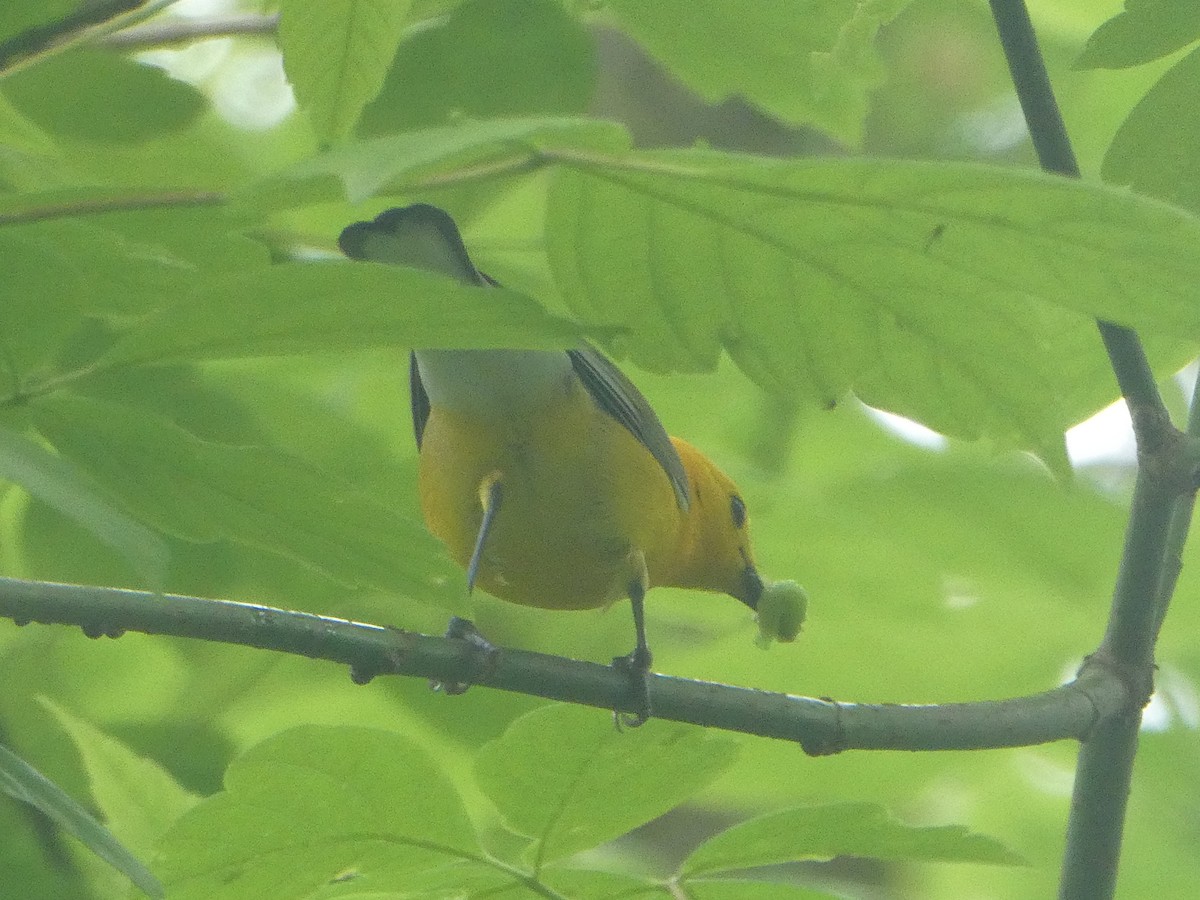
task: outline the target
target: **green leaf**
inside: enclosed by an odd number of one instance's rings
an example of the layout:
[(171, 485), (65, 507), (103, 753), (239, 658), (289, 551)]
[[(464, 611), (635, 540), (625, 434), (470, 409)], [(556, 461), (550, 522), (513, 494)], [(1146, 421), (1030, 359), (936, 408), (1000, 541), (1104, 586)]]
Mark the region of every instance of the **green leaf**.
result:
[(76, 801), (5, 747), (0, 746), (0, 790), (17, 800), (30, 804), (48, 817), (60, 827), (77, 838), (95, 854), (127, 877), (146, 895), (153, 898), (165, 897), (164, 889), (154, 875)]
[(687, 880), (685, 890), (686, 896), (695, 900), (776, 900), (823, 900), (840, 896), (773, 880), (753, 881), (742, 879), (722, 879), (709, 880)]
[(829, 859), (841, 855), (928, 862), (964, 862), (1000, 865), (1025, 865), (1020, 857), (992, 838), (971, 833), (959, 826), (919, 827), (906, 825), (892, 818), (884, 808), (870, 803), (839, 803), (802, 807), (771, 813), (733, 826), (701, 844), (684, 862), (679, 871), (684, 878), (810, 859)]
[[(77, 12), (80, 5), (78, 0), (8, 0), (0, 6), (0, 42), (16, 38), (20, 47), (7, 46), (3, 49), (15, 53), (16, 60), (20, 60), (28, 51), (28, 43), (21, 38), (39, 38), (41, 34), (69, 15)], [(6, 59), (0, 61), (10, 62)]]
[(654, 371), (711, 369), (723, 347), (748, 376), (773, 393), (829, 406), (852, 388), (866, 402), (916, 419), (943, 433), (1032, 448), (1060, 471), (1066, 467), (1061, 434), (1094, 410), (1067, 401), (1086, 385), (1111, 384), (1090, 316), (1193, 340), (1200, 334), (1200, 311), (1189, 288), (1200, 279), (1200, 223), (1181, 211), (1093, 184), (1022, 171), (959, 165), (866, 160), (772, 161), (694, 151), (571, 159), (552, 186), (546, 232), (550, 262), (565, 299), (584, 322), (629, 329), (613, 350)]
[(201, 283), (190, 297), (153, 317), (115, 344), (99, 363), (103, 368), (178, 361), (329, 352), (382, 347), (568, 347), (579, 340), (580, 329), (565, 320), (550, 316), (529, 298), (510, 290), (471, 288), (446, 277), (395, 266), (344, 260), (320, 263), (286, 263), (238, 275), (222, 276)]
[(916, 827), (895, 820), (886, 809), (871, 803), (830, 803), (774, 812), (736, 824), (698, 846), (678, 869), (684, 878), (808, 859), (831, 859), (842, 856), (913, 860), (928, 863), (984, 863), (994, 865), (1026, 865), (1025, 860), (995, 840), (958, 826)]
[(370, 886), (406, 887), (442, 880), (446, 866), (468, 884), (473, 874), (495, 877), (480, 852), (472, 825), (452, 784), (424, 751), (397, 734), (357, 727), (303, 726), (274, 735), (233, 761), (226, 772), (224, 791), (203, 801), (184, 816), (162, 840), (155, 865), (172, 897), (178, 900), (256, 897), (359, 896)]
[(198, 439), (171, 422), (123, 405), (61, 393), (37, 398), (29, 410), (37, 426), (62, 453), (86, 470), (139, 519), (166, 533), (194, 542), (232, 541), (283, 555), (347, 585), (365, 584), (423, 599), (449, 603), (462, 579), (425, 527), (349, 485), (300, 461), (266, 448), (233, 446)]
[(908, 0), (835, 0), (798, 4), (790, 0), (757, 0), (752, 4), (731, 0), (610, 0), (605, 6), (631, 34), (678, 77), (711, 103), (739, 94), (787, 123), (812, 125), (851, 145), (859, 144), (871, 92), (883, 82), (884, 73), (875, 44), (877, 30), (907, 6)]
[[(18, 110), (7, 98), (4, 94), (0, 92), (0, 140), (6, 148), (8, 157), (19, 152), (33, 156), (48, 158), (57, 156), (59, 150), (51, 137)], [(7, 159), (4, 163), (6, 167), (10, 164)], [(7, 196), (0, 199), (7, 200)]]
[(0, 233), (0, 268), (4, 273), (5, 288), (3, 301), (0, 305), (0, 369), (6, 373), (5, 382), (20, 378), (47, 365), (77, 328), (88, 299), (87, 275), (64, 250), (43, 235), (26, 233), (24, 229), (2, 229)]
[(151, 589), (160, 590), (165, 580), (170, 553), (161, 538), (120, 509), (71, 461), (54, 454), (40, 444), (0, 425), (0, 477), (20, 485), (33, 496), (65, 515), (107, 544), (124, 557)]
[(4, 94), (17, 109), (46, 131), (73, 140), (123, 144), (138, 143), (167, 135), (188, 125), (208, 105), (203, 95), (189, 85), (173, 79), (157, 68), (146, 66), (107, 51), (79, 49), (41, 59), (37, 64), (4, 79)]
[(599, 870), (579, 868), (552, 864), (538, 873), (540, 881), (562, 896), (585, 898), (589, 900), (633, 900), (643, 898), (661, 898), (667, 900), (672, 897), (669, 887), (658, 880)]
[(1179, 3), (1174, 0), (1126, 0), (1125, 10), (1102, 24), (1091, 36), (1075, 64), (1076, 68), (1122, 68), (1140, 65), (1173, 53), (1200, 38), (1200, 7), (1189, 3)]
[(1193, 210), (1200, 210), (1200, 161), (1194, 151), (1200, 138), (1200, 120), (1193, 114), (1200, 101), (1200, 49), (1195, 49), (1168, 70), (1133, 109), (1118, 130), (1104, 158), (1101, 175), (1110, 183), (1128, 185), (1145, 194), (1176, 203)]
[(283, 0), (277, 34), (287, 76), (295, 91), (299, 105), (308, 111), (318, 137), (323, 141), (335, 141), (349, 134), (365, 104), (378, 93), (396, 51), (410, 8), (409, 0)]
[[(17, 306), (36, 305), (39, 315), (29, 314), (27, 324), (55, 320), (45, 313), (58, 308), (74, 329), (82, 312), (104, 317), (119, 317), (161, 307), (165, 297), (177, 296), (197, 279), (197, 267), (165, 246), (130, 239), (119, 232), (80, 219), (52, 219), (9, 227), (0, 232), (0, 258), (20, 281), (20, 294), (15, 299)], [(39, 345), (44, 350), (54, 350), (54, 345)]]
[(43, 697), (39, 700), (54, 716), (72, 740), (84, 763), (92, 796), (103, 812), (108, 825), (127, 845), (144, 854), (153, 848), (169, 826), (200, 799), (181, 787), (170, 774), (154, 761), (137, 755), (129, 747), (80, 718), (75, 716)]
[(480, 118), (526, 115), (583, 114), (592, 94), (595, 73), (593, 39), (579, 19), (568, 14), (559, 0), (472, 0), (457, 7), (449, 16), (415, 32), (402, 43), (380, 93), (365, 109), (357, 130), (363, 135), (379, 135), (423, 126), (447, 124), (454, 116)]
[(693, 796), (733, 763), (738, 743), (695, 727), (652, 719), (639, 729), (618, 733), (609, 714), (575, 706), (550, 704), (514, 721), (502, 737), (482, 748), (476, 762), (476, 778), (512, 830), (535, 839), (535, 865), (564, 857), (614, 838), (666, 812)]
[(522, 118), (470, 122), (348, 143), (249, 187), (241, 198), (246, 202), (275, 208), (344, 198), (354, 203), (378, 194), (396, 194), (426, 186), (486, 176), (495, 180), (507, 173), (521, 173), (541, 165), (544, 155), (553, 151), (592, 150), (618, 151), (627, 147), (630, 139), (621, 127), (611, 123), (585, 119), (553, 118)]
[(2, 191), (21, 191), (38, 189), (63, 183), (65, 173), (59, 149), (50, 136), (16, 110), (0, 91), (0, 145), (6, 149), (0, 156), (0, 207), (6, 195)]

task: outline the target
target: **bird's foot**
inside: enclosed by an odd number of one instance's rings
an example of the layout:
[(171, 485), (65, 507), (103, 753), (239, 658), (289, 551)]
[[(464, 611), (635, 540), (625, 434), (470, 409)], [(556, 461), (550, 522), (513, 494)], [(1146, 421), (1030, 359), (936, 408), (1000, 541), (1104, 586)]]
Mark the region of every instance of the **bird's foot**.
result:
[[(471, 648), (476, 664), (474, 668), (476, 676), (485, 672), (494, 665), (499, 649), (488, 641), (472, 622), (464, 618), (455, 616), (450, 619), (445, 634), (446, 638), (463, 641)], [(432, 680), (429, 685), (432, 690), (450, 695), (459, 695), (465, 693), (472, 682), (451, 681), (447, 682)]]
[(649, 678), (652, 659), (649, 649), (637, 648), (629, 654), (613, 658), (611, 667), (623, 673), (629, 678), (634, 712), (614, 710), (614, 723), (619, 731), (624, 727), (635, 728), (644, 724), (651, 717), (651, 707), (649, 693)]

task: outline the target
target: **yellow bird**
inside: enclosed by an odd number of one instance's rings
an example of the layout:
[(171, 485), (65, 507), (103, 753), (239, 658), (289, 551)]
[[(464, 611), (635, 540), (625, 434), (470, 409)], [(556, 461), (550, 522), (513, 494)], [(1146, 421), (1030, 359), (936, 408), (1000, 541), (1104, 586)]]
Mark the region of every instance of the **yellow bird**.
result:
[[(628, 724), (641, 724), (651, 712), (646, 681), (652, 660), (644, 628), (644, 596), (651, 586), (673, 586), (728, 593), (755, 610), (765, 590), (751, 552), (746, 505), (733, 482), (696, 448), (668, 434), (642, 394), (607, 358), (588, 345), (565, 351), (503, 349), (413, 350), (410, 360), (412, 418), (419, 452), (419, 497), (427, 525), (468, 573), (468, 583), (510, 602), (550, 609), (592, 609), (630, 598), (636, 631), (636, 649), (612, 663), (632, 675), (637, 713)], [(343, 230), (338, 244), (348, 257), (437, 272), (483, 288), (498, 284), (473, 266), (452, 217), (436, 207), (421, 204), (385, 211), (371, 222), (357, 222)], [(797, 616), (770, 626), (772, 637), (790, 641), (800, 626)]]

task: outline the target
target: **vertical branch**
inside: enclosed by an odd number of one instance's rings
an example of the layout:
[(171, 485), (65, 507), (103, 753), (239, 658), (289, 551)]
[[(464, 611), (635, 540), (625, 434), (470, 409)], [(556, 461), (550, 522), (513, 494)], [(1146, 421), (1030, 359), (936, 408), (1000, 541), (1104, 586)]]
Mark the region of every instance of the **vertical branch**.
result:
[[(1192, 469), (1182, 437), (1171, 423), (1139, 339), (1130, 328), (1099, 320), (1097, 324), (1121, 391), (1129, 407), (1138, 447), (1138, 474), (1105, 638), (1087, 665), (1107, 667), (1124, 679), (1138, 702), (1121, 715), (1103, 722), (1080, 748), (1060, 881), (1060, 898), (1103, 900), (1114, 894), (1128, 796), (1141, 719), (1141, 709), (1152, 691), (1153, 648), (1175, 579), (1178, 556), (1190, 523)], [(1079, 170), (1023, 0), (989, 0), (1016, 91), (1042, 168), (1069, 177), (1079, 177)]]

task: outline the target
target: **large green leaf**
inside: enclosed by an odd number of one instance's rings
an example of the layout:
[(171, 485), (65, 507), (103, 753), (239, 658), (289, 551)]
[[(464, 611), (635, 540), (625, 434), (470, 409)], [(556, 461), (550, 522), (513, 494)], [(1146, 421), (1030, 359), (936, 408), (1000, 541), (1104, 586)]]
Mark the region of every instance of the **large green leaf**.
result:
[(1104, 158), (1102, 173), (1106, 181), (1116, 184), (1129, 185), (1146, 194), (1180, 204), (1192, 210), (1200, 210), (1200, 163), (1194, 150), (1200, 140), (1200, 119), (1194, 114), (1200, 100), (1200, 49), (1195, 49), (1169, 69), (1132, 110), (1117, 132)]
[(167, 420), (119, 404), (61, 393), (38, 398), (30, 412), (38, 427), (63, 454), (88, 472), (140, 520), (179, 538), (197, 542), (229, 540), (284, 555), (347, 585), (366, 584), (418, 598), (445, 601), (462, 582), (437, 543), (420, 523), (398, 514), (386, 503), (282, 453), (259, 447), (234, 446), (199, 439)]
[(501, 289), (479, 290), (430, 273), (381, 264), (341, 261), (318, 263), (286, 263), (241, 274), (217, 277), (200, 283), (191, 296), (151, 318), (114, 345), (99, 363), (103, 368), (178, 361), (328, 352), (381, 347), (566, 347), (578, 341), (581, 331), (570, 322), (548, 315), (536, 303), (516, 292)]
[(0, 425), (0, 478), (18, 484), (35, 497), (71, 519), (104, 542), (125, 558), (150, 588), (161, 589), (165, 579), (169, 554), (166, 544), (154, 533), (114, 504), (108, 496), (70, 460), (56, 455), (39, 443)]
[(155, 865), (172, 898), (263, 898), (363, 896), (363, 891), (396, 892), (440, 882), (471, 884), (475, 877), (493, 880), (505, 877), (482, 859), (473, 828), (455, 789), (425, 752), (397, 734), (357, 727), (302, 726), (273, 736), (232, 762), (226, 772), (224, 791), (203, 801), (180, 820), (162, 841)]
[[(22, 113), (0, 91), (0, 141), (6, 152), (0, 156), (0, 185), (8, 189), (23, 190), (43, 186), (46, 182), (55, 183), (60, 172), (59, 168), (58, 149), (50, 136)], [(0, 210), (6, 203), (8, 196), (0, 193)]]
[(184, 127), (206, 107), (205, 97), (191, 86), (172, 79), (159, 69), (137, 63), (111, 52), (98, 50), (73, 50), (41, 60), (37, 64), (4, 80), (4, 92), (8, 99), (31, 120), (49, 132), (69, 139), (110, 143), (136, 143), (165, 135)]
[(157, 898), (165, 897), (162, 885), (140, 860), (134, 856), (99, 822), (71, 797), (8, 749), (0, 745), (0, 790), (12, 797), (31, 805), (47, 816), (57, 825), (77, 838), (95, 854), (126, 876), (147, 896)]
[[(81, 313), (112, 318), (162, 307), (166, 299), (180, 294), (197, 279), (198, 267), (166, 246), (134, 239), (83, 219), (49, 218), (0, 230), (0, 259), (6, 271), (14, 273), (12, 304), (27, 313), (16, 326), (6, 321), (5, 335), (16, 335), (39, 324), (43, 328), (61, 318), (68, 331), (76, 328)], [(54, 342), (42, 340), (35, 345), (42, 354), (56, 349)], [(34, 348), (21, 341), (23, 352), (34, 353)], [(11, 311), (0, 316), (17, 318)]]
[(568, 159), (551, 192), (547, 229), (548, 255), (563, 294), (581, 320), (629, 329), (614, 349), (655, 370), (712, 368), (723, 347), (749, 376), (774, 393), (830, 405), (851, 388), (868, 403), (910, 416), (942, 432), (969, 438), (984, 436), (1034, 449), (1061, 470), (1061, 432), (1095, 409), (1078, 403), (1079, 396), (1111, 381), (1090, 318), (1095, 316), (1192, 341), (1200, 335), (1200, 313), (1191, 288), (1200, 278), (1200, 223), (1179, 210), (1096, 185), (1033, 173), (973, 166), (866, 160), (776, 161), (694, 152)]
[(284, 0), (277, 34), (286, 72), (302, 108), (308, 110), (318, 137), (324, 141), (338, 140), (348, 134), (353, 127), (363, 106), (378, 93), (400, 40), (410, 7), (407, 0)]
[(842, 803), (803, 807), (772, 813), (737, 824), (704, 842), (684, 861), (680, 871), (684, 878), (808, 859), (828, 859), (843, 855), (903, 860), (1021, 865), (1023, 860), (998, 842), (956, 826), (920, 827), (906, 825), (891, 817), (881, 806), (865, 803)]
[(535, 867), (610, 840), (665, 813), (694, 795), (731, 765), (739, 748), (735, 741), (697, 728), (652, 719), (636, 731), (619, 732), (609, 714), (575, 706), (553, 705), (538, 709), (516, 720), (501, 738), (483, 747), (477, 759), (476, 774), (481, 786), (513, 830), (536, 839), (532, 850)]
[(176, 780), (156, 762), (137, 754), (122, 742), (43, 697), (41, 702), (53, 715), (71, 739), (83, 761), (93, 798), (104, 812), (106, 823), (127, 845), (144, 854), (150, 851), (173, 822), (200, 799), (180, 786)]
[(1170, 54), (1200, 38), (1200, 7), (1189, 3), (1179, 3), (1174, 0), (1126, 0), (1125, 10), (1102, 24), (1089, 39), (1075, 66), (1082, 68), (1121, 68), (1140, 65)]
[(556, 0), (472, 0), (457, 7), (450, 15), (414, 33), (402, 43), (380, 94), (365, 108), (358, 129), (361, 134), (378, 135), (422, 126), (441, 125), (464, 115), (477, 118), (524, 115), (583, 114), (590, 98), (594, 81), (593, 42), (585, 27)]
[(909, 0), (808, 0), (757, 0), (751, 4), (735, 0), (610, 0), (605, 8), (679, 78), (711, 102), (738, 94), (787, 122), (812, 125), (848, 143), (859, 143), (871, 91), (880, 85), (885, 74), (874, 44), (878, 29), (905, 8)]

